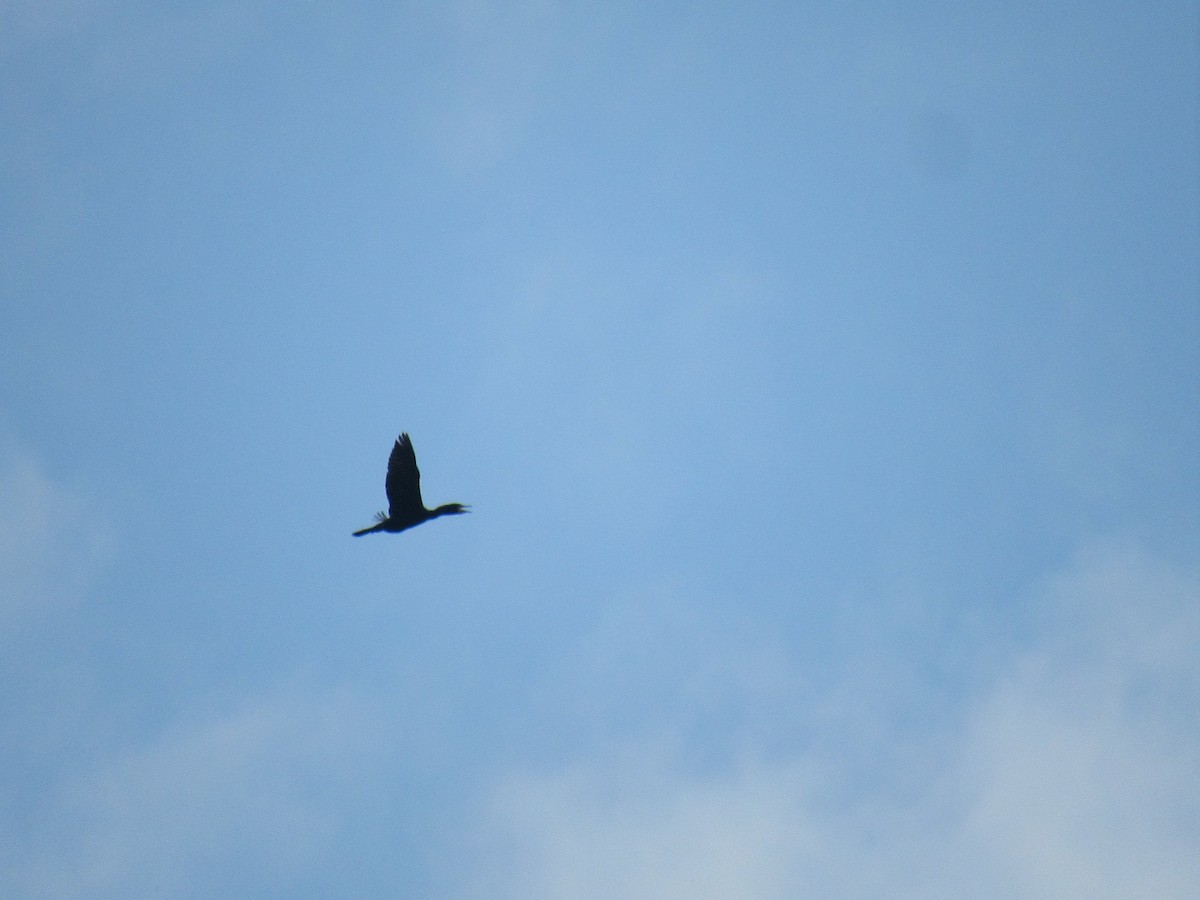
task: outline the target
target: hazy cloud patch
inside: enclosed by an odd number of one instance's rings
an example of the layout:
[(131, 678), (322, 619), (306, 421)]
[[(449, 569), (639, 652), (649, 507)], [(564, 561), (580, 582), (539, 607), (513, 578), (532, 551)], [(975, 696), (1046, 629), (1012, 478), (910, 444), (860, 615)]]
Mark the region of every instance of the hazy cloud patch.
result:
[(1091, 548), (1047, 587), (1041, 633), (1034, 647), (1016, 662), (975, 714), (965, 735), (962, 780), (971, 802), (965, 826), (996, 860), (1019, 895), (1053, 897), (1187, 897), (1200, 883), (1200, 865), (1193, 856), (1195, 829), (1200, 819), (1200, 793), (1193, 774), (1200, 768), (1200, 730), (1192, 714), (1200, 697), (1200, 579), (1195, 571), (1164, 562), (1132, 547), (1108, 545)]
[[(873, 773), (876, 793), (831, 805), (824, 786), (845, 764), (817, 743), (798, 745), (790, 759), (758, 752), (750, 732), (734, 765), (698, 773), (664, 712), (662, 728), (603, 744), (555, 770), (514, 772), (498, 780), (488, 802), (482, 844), (489, 876), (503, 897), (690, 897), (791, 898), (808, 896), (1009, 897), (1187, 897), (1200, 881), (1200, 868), (1191, 852), (1200, 805), (1194, 774), (1200, 766), (1200, 730), (1185, 710), (1194, 709), (1200, 664), (1196, 573), (1125, 545), (1090, 548), (1040, 591), (1043, 613), (1031, 640), (957, 719), (956, 733), (929, 739), (917, 787), (893, 788), (910, 776), (902, 771)], [(882, 743), (908, 738), (895, 732), (877, 736)], [(686, 679), (682, 669), (659, 671), (668, 678)]]
[(264, 697), (231, 711), (203, 716), (194, 711), (150, 740), (64, 781), (55, 819), (34, 850), (8, 879), (26, 896), (98, 897), (219, 895), (223, 885), (234, 894), (257, 885), (267, 893), (294, 884), (344, 838), (354, 781), (378, 771), (380, 742), (374, 733), (375, 712), (353, 695), (285, 692)]
[[(597, 765), (577, 766), (546, 777), (513, 777), (496, 786), (492, 812), (510, 839), (497, 851), (487, 878), (498, 896), (536, 898), (671, 898), (784, 897), (802, 858), (818, 849), (822, 838), (804, 814), (804, 795), (809, 776), (801, 767), (775, 768), (748, 766), (724, 778), (690, 779), (673, 772), (669, 760), (647, 759), (645, 748), (631, 749)], [(487, 892), (478, 884), (479, 897)]]
[(116, 542), (113, 529), (81, 493), (53, 479), (34, 458), (13, 451), (0, 457), (0, 630), (10, 638), (16, 628), (33, 615), (80, 599), (91, 581), (113, 554)]

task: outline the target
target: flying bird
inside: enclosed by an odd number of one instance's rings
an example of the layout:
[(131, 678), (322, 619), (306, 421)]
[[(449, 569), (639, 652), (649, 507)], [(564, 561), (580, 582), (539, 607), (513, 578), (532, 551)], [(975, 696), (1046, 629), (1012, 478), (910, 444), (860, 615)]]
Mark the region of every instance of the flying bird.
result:
[(385, 487), (389, 505), (387, 514), (380, 512), (376, 514), (377, 524), (352, 533), (355, 537), (374, 532), (400, 532), (439, 516), (463, 514), (470, 509), (462, 503), (449, 503), (431, 510), (424, 507), (420, 491), (420, 476), (412, 443), (407, 433), (402, 433), (395, 443), (389, 458)]

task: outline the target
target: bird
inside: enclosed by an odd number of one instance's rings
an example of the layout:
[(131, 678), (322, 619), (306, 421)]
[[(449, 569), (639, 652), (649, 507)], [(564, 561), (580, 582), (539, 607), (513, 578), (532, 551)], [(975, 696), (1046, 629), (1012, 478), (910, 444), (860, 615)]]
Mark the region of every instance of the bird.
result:
[(401, 532), (431, 519), (446, 515), (456, 515), (468, 512), (470, 507), (460, 503), (449, 503), (430, 510), (424, 506), (420, 491), (420, 476), (411, 439), (407, 433), (402, 433), (395, 442), (389, 458), (385, 487), (389, 508), (387, 514), (381, 511), (377, 513), (375, 525), (353, 532), (355, 537), (375, 532)]

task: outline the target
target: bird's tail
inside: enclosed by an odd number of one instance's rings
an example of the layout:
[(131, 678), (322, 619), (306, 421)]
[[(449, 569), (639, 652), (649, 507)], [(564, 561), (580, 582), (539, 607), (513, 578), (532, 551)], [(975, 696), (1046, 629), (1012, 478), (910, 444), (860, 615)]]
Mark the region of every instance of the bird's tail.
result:
[(380, 511), (375, 514), (376, 525), (372, 526), (353, 532), (353, 536), (359, 536), (370, 533), (383, 530), (383, 524), (388, 518), (387, 513)]

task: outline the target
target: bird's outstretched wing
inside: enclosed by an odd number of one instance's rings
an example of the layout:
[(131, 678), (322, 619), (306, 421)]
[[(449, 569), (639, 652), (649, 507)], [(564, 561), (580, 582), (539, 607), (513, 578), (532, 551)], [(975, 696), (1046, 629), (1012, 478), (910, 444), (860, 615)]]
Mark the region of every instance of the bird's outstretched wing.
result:
[(396, 441), (390, 455), (385, 486), (389, 504), (389, 514), (393, 517), (401, 517), (423, 508), (419, 482), (420, 476), (412, 443), (407, 433), (403, 433)]

